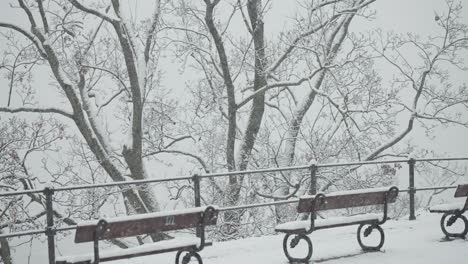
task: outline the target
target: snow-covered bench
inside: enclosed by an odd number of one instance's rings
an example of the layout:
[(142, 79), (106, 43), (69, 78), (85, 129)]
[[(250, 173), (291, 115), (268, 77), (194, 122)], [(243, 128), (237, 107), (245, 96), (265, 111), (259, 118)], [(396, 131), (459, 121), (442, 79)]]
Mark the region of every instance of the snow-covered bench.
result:
[[(430, 207), (429, 211), (432, 213), (443, 213), (440, 223), (441, 228), (443, 232), (447, 238), (454, 237), (458, 237), (465, 238), (468, 233), (468, 222), (467, 218), (463, 215), (468, 209), (468, 183), (458, 185), (454, 197), (458, 198), (461, 197), (467, 197), (465, 201), (437, 205)], [(452, 226), (460, 218), (464, 223), (464, 230), (459, 233), (453, 233), (449, 232), (446, 228)]]
[[(298, 213), (310, 213), (310, 220), (289, 222), (277, 225), (275, 231), (286, 233), (283, 242), (283, 249), (286, 256), (290, 262), (303, 262), (308, 263), (312, 255), (312, 243), (310, 239), (307, 235), (316, 230), (352, 225), (359, 225), (357, 238), (358, 242), (362, 249), (367, 251), (374, 250), (378, 250), (383, 246), (384, 240), (384, 234), (383, 230), (380, 226), (386, 221), (388, 203), (395, 202), (399, 191), (397, 187), (376, 188), (330, 193), (326, 195), (322, 193), (312, 196), (305, 196), (300, 198), (297, 210)], [(369, 205), (383, 205), (383, 214), (365, 214), (316, 220), (316, 211), (327, 210), (365, 206)], [(301, 240), (305, 240), (308, 245), (308, 252), (306, 257), (302, 258), (291, 257), (287, 247), (295, 248)], [(361, 230), (364, 230), (363, 234), (366, 238), (374, 229), (380, 232), (380, 241), (378, 245), (374, 246), (365, 246), (361, 238)], [(294, 237), (289, 241), (290, 236)]]
[[(193, 256), (201, 264), (202, 260), (198, 252), (212, 243), (205, 240), (205, 226), (210, 225), (216, 225), (218, 214), (218, 210), (212, 206), (208, 206), (165, 212), (160, 212), (103, 219), (96, 221), (87, 221), (78, 224), (75, 236), (75, 243), (88, 242), (94, 242), (94, 254), (90, 254), (71, 256), (61, 256), (56, 259), (56, 264), (96, 264), (102, 262), (131, 258), (141, 256), (177, 251), (176, 258), (176, 264), (183, 263), (188, 263)], [(143, 245), (126, 249), (109, 250), (100, 252), (99, 247), (99, 240), (103, 240), (147, 234), (152, 234), (158, 232), (171, 231), (184, 229), (198, 227), (200, 237), (188, 237), (171, 239)], [(180, 255), (186, 251), (187, 253), (180, 261)]]

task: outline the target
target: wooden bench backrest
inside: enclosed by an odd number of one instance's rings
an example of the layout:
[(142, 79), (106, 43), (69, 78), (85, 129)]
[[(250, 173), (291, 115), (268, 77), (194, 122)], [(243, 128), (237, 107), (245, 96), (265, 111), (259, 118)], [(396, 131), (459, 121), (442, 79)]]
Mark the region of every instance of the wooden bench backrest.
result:
[[(327, 210), (338, 209), (363, 206), (385, 204), (385, 197), (387, 193), (390, 188), (375, 188), (373, 189), (367, 189), (350, 191), (340, 192), (336, 192), (328, 194), (324, 197), (324, 203), (314, 210)], [(299, 204), (297, 210), (300, 213), (305, 213), (310, 212), (315, 199), (315, 196), (307, 196), (300, 199)], [(395, 202), (399, 191), (390, 192), (388, 199), (388, 202), (391, 203)]]
[(454, 197), (464, 197), (468, 196), (468, 183), (466, 184), (462, 184), (458, 185), (458, 186), (455, 193)]
[[(107, 220), (108, 222), (106, 232), (102, 235), (100, 239), (108, 239), (133, 236), (153, 233), (158, 232), (177, 230), (196, 227), (201, 222), (203, 213), (205, 208), (202, 207), (198, 208), (192, 208), (179, 211), (152, 213), (145, 214), (111, 218)], [(98, 221), (89, 221), (78, 225), (76, 230), (75, 241), (77, 243), (94, 241), (94, 234)], [(204, 225), (216, 225), (218, 213), (216, 209), (209, 214), (206, 218)]]

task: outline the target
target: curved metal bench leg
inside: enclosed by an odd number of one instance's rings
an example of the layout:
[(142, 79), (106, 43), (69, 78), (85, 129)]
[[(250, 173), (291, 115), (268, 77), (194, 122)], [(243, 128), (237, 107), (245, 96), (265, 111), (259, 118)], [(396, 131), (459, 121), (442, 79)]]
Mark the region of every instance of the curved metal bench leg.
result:
[(192, 258), (193, 257), (196, 259), (199, 264), (203, 264), (202, 258), (201, 257), (197, 252), (193, 251), (187, 251), (187, 253), (180, 259), (182, 253), (186, 251), (178, 251), (176, 255), (176, 257), (175, 264), (188, 264)]
[[(312, 256), (313, 248), (312, 243), (309, 237), (305, 234), (295, 234), (289, 233), (291, 234), (286, 234), (283, 240), (283, 250), (286, 256), (290, 262), (294, 262), (307, 263), (309, 262)], [(299, 244), (300, 240), (305, 240), (305, 241), (308, 245), (308, 252), (306, 257), (302, 258), (296, 258), (292, 257), (289, 253), (288, 248), (294, 248)], [(294, 235), (294, 238), (288, 244), (288, 241), (289, 237)]]
[[(465, 238), (468, 233), (468, 221), (466, 217), (464, 215), (460, 214), (448, 213), (444, 213), (441, 219), (440, 224), (441, 228), (443, 232), (446, 236), (447, 238), (454, 237)], [(464, 224), (464, 229), (462, 232), (458, 233), (451, 233), (445, 228), (451, 226), (459, 219), (463, 220)], [(447, 222), (445, 221), (447, 218)]]
[[(385, 241), (385, 235), (383, 230), (380, 225), (374, 224), (360, 224), (357, 231), (357, 239), (359, 244), (364, 251), (377, 251), (381, 249)], [(363, 233), (364, 237), (365, 237), (369, 236), (372, 232), (372, 231), (376, 230), (379, 232), (380, 236), (380, 241), (378, 245), (376, 246), (366, 246), (362, 241), (361, 235), (361, 231), (364, 226), (369, 226), (365, 228)]]

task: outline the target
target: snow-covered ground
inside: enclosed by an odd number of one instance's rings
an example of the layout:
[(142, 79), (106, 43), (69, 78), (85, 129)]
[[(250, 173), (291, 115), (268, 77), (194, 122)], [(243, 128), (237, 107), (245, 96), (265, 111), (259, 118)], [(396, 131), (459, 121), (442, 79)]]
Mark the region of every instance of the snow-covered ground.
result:
[[(468, 240), (456, 239), (449, 241), (443, 240), (443, 235), (439, 227), (440, 215), (436, 214), (423, 213), (414, 221), (403, 220), (395, 221), (391, 220), (384, 224), (386, 240), (381, 252), (367, 253), (362, 252), (356, 240), (356, 232), (357, 226), (344, 227), (318, 231), (310, 235), (314, 248), (312, 263), (343, 264), (350, 264), (354, 263), (365, 264), (385, 263), (394, 264), (404, 263), (419, 264), (441, 263), (460, 264), (468, 264)], [(288, 262), (282, 251), (282, 235), (258, 237), (226, 242), (218, 242), (202, 251), (201, 255), (205, 264), (287, 264)], [(116, 262), (120, 264), (128, 263), (135, 264), (174, 263), (175, 253), (168, 253), (159, 255), (144, 257)]]

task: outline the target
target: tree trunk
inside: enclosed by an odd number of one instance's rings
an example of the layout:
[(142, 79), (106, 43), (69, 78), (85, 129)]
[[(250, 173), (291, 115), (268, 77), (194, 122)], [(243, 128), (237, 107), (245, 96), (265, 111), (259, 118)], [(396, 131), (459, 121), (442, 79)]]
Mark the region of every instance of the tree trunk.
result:
[[(253, 40), (255, 49), (255, 61), (254, 92), (267, 85), (267, 81), (265, 73), (266, 65), (264, 34), (264, 24), (262, 18), (262, 0), (248, 0), (247, 7), (252, 29)], [(242, 171), (246, 170), (249, 163), (252, 150), (255, 144), (256, 138), (260, 129), (264, 112), (265, 102), (265, 92), (260, 92), (253, 99), (247, 125), (236, 162), (238, 170)], [(238, 203), (240, 199), (240, 193), (243, 182), (243, 176), (233, 176), (229, 178), (229, 185), (226, 196), (227, 205), (234, 205)], [(238, 233), (242, 215), (236, 212), (226, 212), (224, 216), (230, 227), (227, 231), (228, 235), (234, 236)]]
[[(304, 117), (312, 105), (315, 100), (316, 96), (315, 90), (320, 90), (320, 88), (326, 75), (326, 70), (322, 70), (313, 83), (314, 90), (309, 91), (308, 95), (296, 106), (293, 116), (289, 122), (284, 143), (282, 158), (280, 160), (280, 166), (288, 167), (294, 165), (294, 161), (297, 139)], [(339, 49), (340, 48), (347, 33), (349, 25), (354, 17), (354, 13), (345, 17), (336, 27), (328, 39), (326, 52), (324, 55), (326, 65), (330, 64), (335, 58)], [(290, 214), (291, 206), (287, 205), (280, 205), (275, 207), (276, 210), (277, 222), (285, 222), (294, 214)], [(289, 195), (290, 191), (290, 187), (287, 183), (282, 183), (278, 192), (278, 196), (283, 197)], [(290, 183), (291, 181), (290, 172), (284, 172), (285, 176)], [(310, 183), (316, 189), (316, 176)]]
[[(2, 260), (4, 264), (13, 264), (13, 261), (11, 256), (10, 247), (8, 242), (6, 238), (1, 238), (0, 241), (0, 252), (1, 262)], [(0, 233), (1, 234), (2, 234), (1, 230)]]

